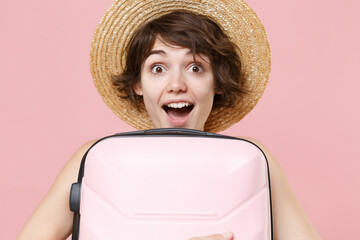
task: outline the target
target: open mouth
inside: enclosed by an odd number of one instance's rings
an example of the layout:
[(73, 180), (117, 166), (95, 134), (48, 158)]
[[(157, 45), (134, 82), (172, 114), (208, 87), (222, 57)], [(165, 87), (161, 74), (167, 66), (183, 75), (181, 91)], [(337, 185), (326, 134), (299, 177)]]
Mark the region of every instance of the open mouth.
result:
[(176, 103), (170, 103), (166, 105), (163, 106), (163, 108), (167, 114), (171, 119), (178, 120), (187, 119), (194, 106), (193, 104), (186, 102), (180, 102)]

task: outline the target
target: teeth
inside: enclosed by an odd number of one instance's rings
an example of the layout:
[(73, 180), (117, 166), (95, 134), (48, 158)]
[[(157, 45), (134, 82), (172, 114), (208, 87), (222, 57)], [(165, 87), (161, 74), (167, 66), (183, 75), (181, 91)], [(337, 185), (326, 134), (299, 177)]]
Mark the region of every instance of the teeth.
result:
[(181, 108), (189, 106), (190, 104), (186, 102), (181, 102), (179, 103), (170, 103), (166, 106), (168, 107), (175, 108)]

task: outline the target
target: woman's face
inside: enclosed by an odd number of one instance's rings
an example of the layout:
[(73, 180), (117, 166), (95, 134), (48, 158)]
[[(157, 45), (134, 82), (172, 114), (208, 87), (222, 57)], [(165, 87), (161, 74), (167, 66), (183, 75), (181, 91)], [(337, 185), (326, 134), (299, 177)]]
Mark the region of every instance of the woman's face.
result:
[(205, 56), (196, 56), (194, 61), (192, 51), (189, 49), (177, 46), (172, 46), (156, 38), (153, 49), (151, 51), (149, 56), (145, 61), (142, 67), (141, 74), (141, 80), (133, 88), (138, 95), (142, 95), (146, 109), (153, 123), (155, 128), (177, 127), (204, 130), (204, 125), (212, 109), (214, 94), (214, 78), (209, 59)]

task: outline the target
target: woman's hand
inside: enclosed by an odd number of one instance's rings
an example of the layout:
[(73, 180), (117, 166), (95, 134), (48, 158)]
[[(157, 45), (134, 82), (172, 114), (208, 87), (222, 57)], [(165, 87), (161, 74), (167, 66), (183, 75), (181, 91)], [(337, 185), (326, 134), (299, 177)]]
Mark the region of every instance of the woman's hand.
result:
[(187, 240), (232, 240), (233, 238), (233, 233), (231, 232), (225, 232), (227, 233), (219, 234), (215, 234), (207, 236), (199, 237), (194, 237)]

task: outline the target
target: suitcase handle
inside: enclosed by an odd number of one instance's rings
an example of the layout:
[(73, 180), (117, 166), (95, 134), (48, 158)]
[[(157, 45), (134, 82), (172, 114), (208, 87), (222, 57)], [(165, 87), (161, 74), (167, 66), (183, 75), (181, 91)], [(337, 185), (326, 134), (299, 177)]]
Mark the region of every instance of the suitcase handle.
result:
[(203, 131), (191, 129), (181, 128), (156, 128), (158, 129), (153, 129), (145, 130), (144, 133), (146, 135), (159, 135), (168, 134), (185, 135), (209, 135), (208, 133)]
[(144, 135), (184, 135), (203, 136), (220, 136), (219, 134), (211, 133), (199, 130), (190, 129), (182, 128), (155, 128), (157, 129), (152, 129), (136, 131), (131, 132), (119, 133), (115, 134), (115, 136), (125, 136)]

